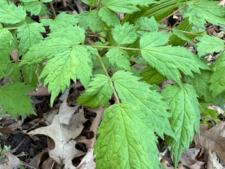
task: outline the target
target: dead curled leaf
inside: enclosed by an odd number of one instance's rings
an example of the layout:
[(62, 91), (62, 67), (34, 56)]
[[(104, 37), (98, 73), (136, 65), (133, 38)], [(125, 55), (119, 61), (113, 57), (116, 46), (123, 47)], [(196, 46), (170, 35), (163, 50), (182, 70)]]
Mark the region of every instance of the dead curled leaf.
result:
[(0, 164), (0, 168), (3, 169), (11, 169), (20, 167), (20, 166), (24, 164), (15, 156), (9, 152), (6, 152), (6, 155), (8, 159), (8, 162), (5, 164)]
[(202, 131), (200, 137), (197, 136), (199, 135), (195, 135), (194, 140), (194, 141), (202, 147), (203, 147), (210, 150), (210, 151), (215, 152), (217, 153), (219, 157), (223, 164), (225, 164), (225, 128), (225, 122), (221, 122), (221, 123), (215, 126), (208, 130)]

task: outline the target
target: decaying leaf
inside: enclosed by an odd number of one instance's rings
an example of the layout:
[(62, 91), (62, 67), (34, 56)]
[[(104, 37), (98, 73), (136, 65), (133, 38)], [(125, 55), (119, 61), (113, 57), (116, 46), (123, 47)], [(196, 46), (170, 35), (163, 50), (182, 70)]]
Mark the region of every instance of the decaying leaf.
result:
[(19, 167), (24, 164), (15, 156), (9, 152), (6, 152), (6, 155), (8, 159), (8, 162), (4, 164), (1, 164), (0, 162), (0, 168), (3, 169), (11, 169)]
[(207, 165), (207, 169), (224, 169), (224, 167), (220, 164), (219, 163), (214, 157), (212, 153), (211, 152), (210, 150), (209, 152), (208, 161)]

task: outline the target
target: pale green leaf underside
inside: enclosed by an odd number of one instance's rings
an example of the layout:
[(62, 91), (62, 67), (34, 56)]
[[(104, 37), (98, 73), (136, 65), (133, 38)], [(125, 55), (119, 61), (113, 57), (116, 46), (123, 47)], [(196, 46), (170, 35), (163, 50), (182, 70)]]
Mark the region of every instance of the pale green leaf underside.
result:
[(31, 104), (32, 100), (28, 97), (25, 95), (33, 88), (31, 88), (28, 86), (26, 86), (22, 83), (8, 83), (1, 88), (0, 89), (0, 105), (2, 108), (4, 113), (6, 113), (6, 112), (11, 115), (15, 118), (17, 118), (17, 115), (22, 115), (24, 118), (25, 116), (26, 115), (35, 114)]
[(219, 6), (217, 6), (218, 2), (218, 1), (200, 0), (200, 2), (190, 4), (187, 9), (184, 13), (184, 18), (189, 17), (189, 22), (194, 24), (195, 26), (204, 28), (204, 24), (205, 24), (207, 20), (210, 23), (215, 24), (213, 25), (225, 24), (225, 18), (224, 20), (225, 15), (225, 11), (223, 7)]
[(210, 82), (211, 82), (210, 89), (212, 92), (212, 94), (214, 98), (225, 89), (225, 75), (224, 77), (225, 71), (225, 52), (223, 52), (223, 54), (214, 62), (213, 67), (214, 72), (213, 73), (211, 77)]
[(140, 75), (142, 75), (140, 76), (144, 78), (142, 80), (149, 84), (159, 84), (167, 79), (162, 75), (155, 69), (149, 65), (144, 69), (143, 70)]
[(82, 0), (83, 2), (90, 6), (93, 6), (97, 4), (98, 2), (98, 0)]
[(23, 8), (22, 6), (16, 7), (15, 4), (9, 1), (5, 0), (1, 0), (0, 3), (0, 23), (4, 23), (13, 24), (18, 23), (24, 20), (25, 20), (26, 16), (26, 12)]
[(90, 81), (89, 87), (86, 91), (86, 93), (82, 94), (78, 99), (78, 104), (81, 105), (85, 105), (91, 107), (96, 108), (102, 105), (104, 108), (108, 103), (109, 101), (112, 96), (113, 92), (113, 87), (111, 83), (111, 81), (107, 76), (98, 74), (98, 75), (95, 76), (91, 82)]
[(104, 24), (100, 17), (98, 13), (100, 12), (98, 10), (94, 10), (89, 12), (87, 11), (86, 11), (78, 15), (77, 17), (79, 21), (77, 22), (79, 22), (79, 26), (84, 28), (85, 30), (89, 27), (91, 31), (95, 32), (99, 32), (104, 31)]
[(198, 130), (196, 131), (199, 132), (200, 110), (199, 112), (198, 106), (199, 104), (197, 99), (197, 95), (194, 89), (191, 85), (187, 84), (183, 84), (181, 89), (181, 87), (177, 85), (173, 86), (169, 85), (163, 90), (162, 94), (170, 106), (171, 108), (172, 118), (171, 116), (170, 123), (173, 131), (177, 139), (169, 138), (166, 140), (167, 144), (172, 145), (171, 154), (172, 155), (174, 160), (175, 165), (175, 169), (179, 161), (180, 156), (184, 149), (188, 149), (190, 144), (193, 139), (194, 135), (194, 130)]
[(117, 43), (118, 45), (125, 44), (130, 44), (134, 42), (137, 38), (138, 37), (137, 32), (137, 27), (132, 25), (129, 25), (129, 23), (123, 23), (125, 24), (121, 25), (120, 24), (114, 27), (116, 28), (112, 29), (112, 34), (113, 38)]
[(129, 103), (123, 103), (121, 104), (115, 104), (107, 109), (106, 109), (104, 113), (104, 117), (100, 127), (98, 129), (97, 133), (101, 133), (95, 144), (95, 148), (94, 152), (97, 153), (96, 162), (97, 168), (101, 169), (112, 168), (120, 168), (127, 169), (136, 168), (140, 169), (144, 168), (153, 169), (154, 167), (153, 162), (156, 167), (159, 163), (157, 158), (156, 161), (152, 161), (156, 159), (150, 159), (152, 153), (155, 157), (158, 152), (156, 148), (155, 151), (146, 151), (146, 138), (149, 144), (155, 145), (155, 137), (153, 133), (150, 129), (146, 131), (146, 126), (142, 119), (146, 117), (139, 111), (133, 105)]
[(143, 17), (139, 18), (136, 22), (135, 24), (140, 27), (141, 30), (145, 31), (149, 31), (153, 32), (154, 31), (158, 31), (158, 24), (155, 20), (153, 15), (151, 18)]
[(179, 84), (180, 85), (181, 85), (181, 81), (180, 80), (181, 76), (179, 70), (180, 70), (186, 75), (193, 76), (192, 71), (197, 73), (201, 73), (200, 72), (199, 68), (204, 69), (209, 69), (197, 56), (192, 53), (187, 51), (186, 48), (181, 47), (161, 46), (159, 45), (164, 45), (168, 42), (169, 36), (165, 36), (162, 32), (151, 32), (147, 34), (146, 34), (141, 37), (140, 44), (141, 52), (144, 59), (154, 68), (160, 73), (164, 76), (165, 76), (169, 79), (173, 80)]
[(130, 70), (130, 63), (128, 57), (129, 59), (129, 57), (126, 51), (123, 50), (115, 47), (115, 48), (110, 49), (107, 53), (106, 56), (109, 60), (109, 61), (112, 65), (116, 65), (120, 68), (122, 68), (126, 70)]
[(99, 12), (99, 15), (104, 22), (109, 26), (114, 26), (120, 23), (119, 19), (115, 12), (114, 12), (108, 8), (106, 7), (102, 7)]
[(19, 44), (19, 56), (20, 56), (26, 53), (30, 47), (39, 43), (43, 38), (42, 34), (40, 34), (45, 32), (45, 29), (42, 24), (38, 23), (32, 23), (30, 24), (25, 24), (18, 28), (18, 32), (17, 37), (18, 38), (20, 39)]
[(140, 78), (138, 77), (133, 76), (130, 72), (119, 71), (117, 72), (116, 72), (112, 78), (114, 82), (115, 87), (120, 99), (121, 99), (122, 103), (130, 103), (139, 106), (141, 110), (146, 115), (146, 119), (143, 119), (147, 125), (151, 128), (155, 130), (155, 131), (159, 136), (163, 138), (163, 133), (167, 134), (168, 135), (173, 136), (173, 133), (170, 127), (170, 125), (168, 119), (170, 115), (166, 110), (169, 108), (167, 104), (161, 100), (163, 98), (155, 91), (150, 90), (151, 85), (148, 84), (143, 82), (139, 82)]
[(201, 42), (197, 43), (197, 47), (198, 55), (201, 56), (212, 53), (217, 52), (219, 52), (223, 50), (224, 48), (224, 44), (223, 40), (220, 39), (216, 37), (207, 35), (205, 35), (197, 39)]
[(61, 53), (55, 55), (49, 62), (45, 67), (43, 71), (40, 76), (40, 78), (42, 78), (46, 77), (44, 85), (48, 85), (48, 90), (52, 92), (51, 99), (51, 105), (53, 105), (54, 100), (57, 95), (62, 91), (63, 92), (70, 84), (70, 79), (72, 79), (76, 83), (76, 79), (80, 79), (81, 82), (86, 88), (89, 83), (92, 69), (89, 64), (91, 61), (89, 57), (85, 48), (85, 47), (77, 45), (69, 49), (68, 49)]

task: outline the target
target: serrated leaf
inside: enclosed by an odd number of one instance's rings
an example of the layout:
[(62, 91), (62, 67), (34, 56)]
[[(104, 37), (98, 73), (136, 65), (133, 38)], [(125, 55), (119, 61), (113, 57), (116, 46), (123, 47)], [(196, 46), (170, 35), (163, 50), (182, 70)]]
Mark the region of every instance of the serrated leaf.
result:
[[(129, 103), (124, 103), (120, 104), (115, 104), (104, 111), (104, 116), (103, 121), (98, 129), (97, 133), (101, 133), (95, 144), (95, 148), (94, 153), (97, 153), (96, 159), (96, 164), (98, 169), (115, 168), (145, 168), (152, 169), (159, 166), (159, 162), (157, 158), (158, 151), (155, 145), (156, 140), (154, 135), (151, 129), (147, 128), (143, 120), (145, 116), (141, 111), (135, 108), (136, 107)], [(152, 149), (149, 148), (151, 145)]]
[(7, 68), (6, 71), (6, 72), (5, 76), (9, 76), (12, 81), (15, 82), (20, 82), (21, 77), (20, 68), (18, 67), (18, 63), (9, 63)]
[(160, 74), (157, 70), (152, 67), (152, 66), (149, 65), (144, 69), (143, 70), (140, 75), (142, 75), (140, 76), (144, 78), (142, 80), (149, 84), (159, 84), (164, 81), (167, 80), (164, 76)]
[(208, 102), (212, 99), (211, 97), (211, 93), (209, 87), (210, 84), (209, 83), (210, 77), (211, 79), (212, 72), (210, 71), (205, 70), (201, 70), (201, 74), (196, 74), (195, 72), (193, 77), (186, 76), (185, 79), (186, 83), (190, 83), (194, 88), (198, 96), (201, 97), (203, 96), (205, 101)]
[(150, 17), (152, 18), (143, 17), (139, 18), (135, 23), (135, 25), (139, 26), (141, 30), (146, 31), (158, 31), (158, 24), (154, 18), (154, 16)]
[(128, 57), (129, 59), (129, 57), (126, 51), (123, 50), (119, 48), (116, 47), (111, 49), (107, 52), (106, 56), (109, 60), (109, 62), (113, 65), (115, 65), (126, 70), (130, 70), (130, 63)]
[(95, 75), (95, 76), (91, 82), (90, 81), (89, 87), (84, 94), (81, 95), (77, 100), (79, 105), (85, 105), (91, 107), (96, 108), (102, 105), (104, 107), (107, 105), (113, 93), (113, 88), (112, 83), (110, 78), (104, 75), (103, 75), (97, 74), (99, 75)]
[(93, 6), (97, 4), (98, 2), (98, 0), (82, 0), (84, 3), (90, 6)]
[(168, 42), (170, 35), (166, 35), (161, 32), (151, 32), (147, 34), (146, 34), (141, 37), (140, 43), (141, 53), (144, 59), (154, 68), (160, 73), (168, 78), (176, 82), (180, 85), (181, 85), (181, 81), (180, 80), (181, 76), (179, 70), (180, 70), (186, 75), (193, 76), (192, 71), (197, 73), (201, 73), (200, 72), (199, 68), (204, 69), (209, 69), (197, 56), (190, 52), (185, 49), (186, 48), (180, 47), (162, 46), (160, 45), (164, 45)]
[(160, 137), (164, 138), (163, 133), (167, 134), (168, 135), (173, 136), (173, 133), (170, 127), (170, 125), (168, 119), (171, 115), (165, 110), (169, 109), (168, 105), (160, 99), (162, 99), (162, 97), (155, 91), (150, 90), (151, 85), (138, 81), (142, 78), (133, 76), (131, 72), (117, 71), (112, 78), (116, 90), (123, 104), (124, 103), (130, 103), (139, 106), (141, 110), (146, 115), (146, 119), (144, 119), (145, 123), (151, 128), (155, 130), (155, 131)]
[(225, 94), (221, 93), (217, 95), (213, 101), (213, 104), (220, 107), (223, 111), (225, 111), (224, 102), (224, 95)]
[(181, 154), (185, 149), (188, 150), (189, 146), (193, 139), (194, 135), (194, 130), (198, 130), (196, 131), (199, 132), (199, 128), (200, 114), (201, 113), (198, 108), (199, 104), (197, 99), (197, 95), (194, 89), (191, 85), (187, 84), (183, 84), (181, 89), (181, 87), (177, 85), (170, 86), (172, 85), (167, 85), (165, 89), (163, 90), (162, 94), (169, 105), (170, 105), (171, 109), (172, 116), (170, 122), (173, 131), (176, 137), (175, 138), (177, 139), (169, 138), (166, 141), (167, 145), (172, 145), (171, 154), (172, 155), (174, 160), (175, 165), (175, 169), (179, 161)]
[(187, 41), (188, 42), (194, 46), (195, 46), (195, 43), (182, 32), (179, 30), (175, 28), (173, 28), (173, 34), (177, 35), (177, 36), (183, 40)]
[(225, 69), (225, 52), (223, 52), (223, 54), (219, 56), (219, 58), (214, 62), (213, 67), (214, 72), (213, 73), (210, 80), (211, 84), (210, 87), (211, 92), (212, 90), (212, 95), (214, 98), (225, 89), (225, 75), (224, 77)]
[(42, 34), (40, 34), (45, 32), (45, 29), (42, 24), (38, 23), (32, 23), (30, 24), (25, 24), (18, 28), (18, 32), (17, 37), (20, 39), (19, 44), (19, 56), (20, 56), (26, 53), (30, 47), (39, 43), (43, 38)]
[(125, 23), (122, 25), (118, 25), (114, 27), (116, 28), (112, 29), (112, 34), (113, 38), (117, 43), (119, 45), (126, 44), (130, 44), (134, 42), (137, 38), (138, 37), (136, 29), (137, 29), (137, 27), (133, 25), (129, 25), (129, 23)]
[(89, 64), (91, 61), (90, 57), (89, 57), (86, 49), (82, 46), (77, 45), (70, 48), (61, 53), (56, 54), (54, 58), (50, 59), (48, 64), (45, 67), (40, 76), (40, 78), (42, 78), (46, 77), (45, 80), (44, 84), (48, 86), (48, 90), (51, 91), (51, 105), (53, 105), (54, 100), (61, 90), (63, 92), (70, 84), (70, 79), (72, 79), (76, 83), (76, 79), (80, 79), (81, 83), (86, 87), (88, 86), (90, 79), (92, 69)]
[(31, 12), (31, 15), (39, 15), (42, 10), (42, 3), (44, 2), (37, 0), (28, 0), (30, 1), (26, 0), (19, 0), (24, 3), (24, 7), (26, 11)]
[(191, 2), (188, 6), (187, 10), (185, 11), (183, 16), (184, 18), (189, 17), (189, 22), (194, 24), (195, 26), (205, 28), (204, 24), (206, 24), (206, 21), (215, 25), (224, 24), (225, 24), (225, 20), (224, 19), (225, 15), (225, 11), (223, 7), (217, 5), (218, 3), (218, 1), (201, 0), (197, 2)]
[(24, 83), (7, 83), (7, 84), (0, 88), (0, 106), (1, 106), (4, 113), (6, 113), (6, 112), (11, 115), (15, 118), (19, 115), (25, 117), (26, 115), (35, 114), (31, 104), (32, 102), (32, 100), (28, 97), (26, 95), (32, 88), (23, 84)]
[(35, 72), (37, 68), (37, 65), (33, 64), (35, 65), (27, 65), (23, 66), (23, 69), (22, 69), (24, 81), (26, 84), (32, 87), (37, 87), (38, 85), (38, 80), (37, 76)]
[(61, 13), (60, 14), (56, 16), (54, 20), (50, 19), (42, 19), (40, 20), (43, 25), (45, 26), (49, 26), (49, 27), (51, 30), (51, 32), (56, 31), (63, 28), (68, 28), (68, 26), (72, 26), (77, 24), (78, 23), (78, 19), (74, 17), (76, 17), (76, 15), (65, 14), (67, 13), (65, 12), (63, 12)]
[(197, 43), (197, 47), (198, 55), (201, 56), (211, 53), (218, 52), (222, 51), (224, 48), (224, 44), (223, 40), (220, 39), (216, 37), (207, 35), (203, 35), (203, 36), (198, 38), (198, 40), (201, 42)]
[(26, 12), (23, 8), (22, 6), (15, 7), (17, 6), (13, 3), (9, 1), (5, 0), (1, 0), (0, 3), (0, 22), (2, 23), (13, 24), (18, 23), (24, 20), (25, 20), (26, 16)]
[(89, 12), (87, 11), (86, 11), (78, 15), (77, 17), (79, 21), (77, 22), (79, 22), (79, 26), (84, 28), (85, 30), (89, 27), (92, 32), (99, 32), (104, 31), (104, 24), (100, 17), (98, 13), (100, 12), (98, 10), (94, 10)]
[(106, 7), (102, 7), (99, 12), (99, 15), (104, 22), (109, 26), (114, 26), (120, 23), (120, 21), (118, 17), (115, 12), (114, 12), (108, 8)]
[(40, 63), (48, 59), (51, 59), (54, 55), (62, 53), (64, 51), (74, 45), (85, 42), (84, 41), (85, 36), (84, 33), (85, 33), (83, 29), (79, 27), (70, 27), (67, 29), (61, 29), (55, 32), (51, 33), (50, 33), (48, 38), (45, 38), (45, 41), (42, 41), (36, 45), (32, 46), (29, 50), (24, 56), (23, 54), (23, 58), (19, 65), (22, 66), (26, 64), (35, 64)]

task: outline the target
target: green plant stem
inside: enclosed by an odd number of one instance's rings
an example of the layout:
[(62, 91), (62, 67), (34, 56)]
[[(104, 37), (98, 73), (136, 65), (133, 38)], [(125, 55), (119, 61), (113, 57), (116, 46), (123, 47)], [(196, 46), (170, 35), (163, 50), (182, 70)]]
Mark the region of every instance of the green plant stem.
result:
[[(96, 46), (92, 45), (92, 47), (97, 48), (107, 48), (108, 49), (115, 48), (115, 46)], [(129, 48), (123, 47), (119, 47), (117, 48), (128, 50), (141, 50), (138, 48)]]
[(98, 4), (96, 9), (99, 10), (100, 8), (100, 7), (102, 0), (100, 0)]
[[(188, 34), (196, 36), (203, 36), (201, 34), (197, 34), (186, 31), (180, 30), (178, 30), (186, 34)], [(170, 28), (164, 27), (159, 26), (159, 29), (168, 30), (172, 31), (174, 29)]]
[(48, 20), (49, 18), (49, 17), (45, 10), (44, 10), (42, 6), (41, 5), (42, 10), (47, 18)]
[(180, 8), (172, 13), (166, 17), (162, 19), (159, 21), (157, 22), (159, 23), (163, 21), (171, 16), (172, 16), (176, 13), (180, 11), (182, 9), (188, 6), (186, 3), (185, 5)]
[(52, 2), (49, 3), (54, 16), (54, 18), (57, 16), (54, 8), (52, 4)]
[(9, 27), (7, 28), (2, 28), (5, 29), (12, 30), (20, 28), (18, 27)]

